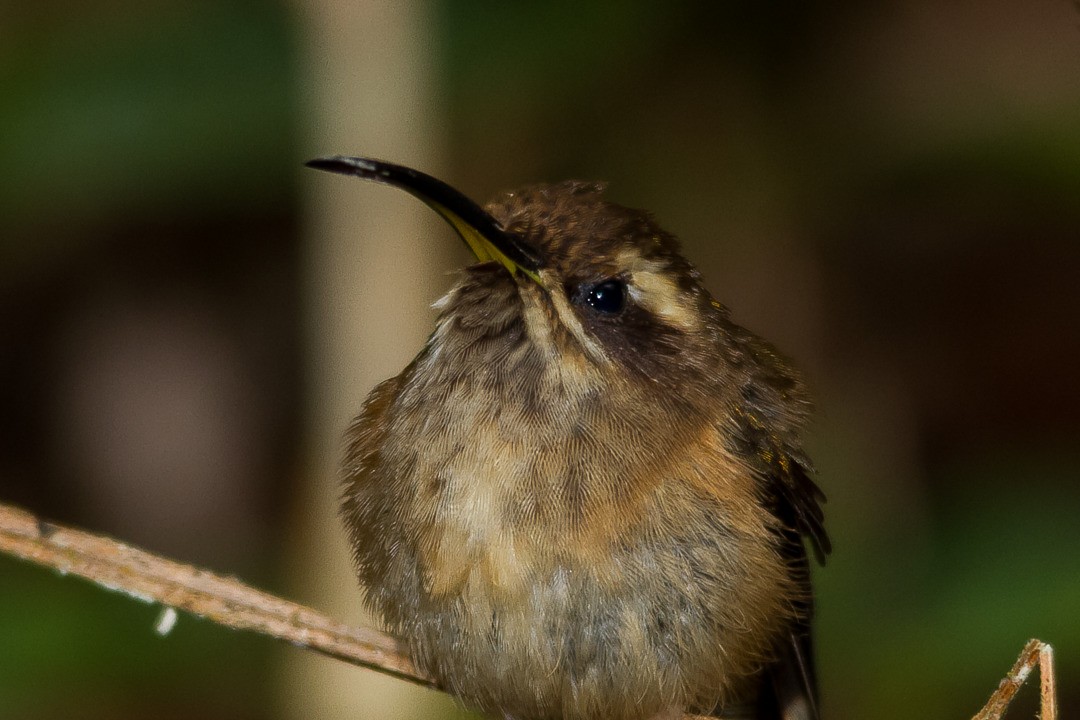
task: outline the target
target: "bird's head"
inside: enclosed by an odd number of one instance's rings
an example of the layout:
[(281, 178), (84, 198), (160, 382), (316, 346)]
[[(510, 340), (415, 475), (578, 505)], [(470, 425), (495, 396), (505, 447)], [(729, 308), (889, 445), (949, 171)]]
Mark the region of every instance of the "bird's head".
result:
[(339, 156), (309, 161), (310, 167), (359, 177), (398, 187), (421, 199), (450, 223), (481, 263), (473, 267), (473, 275), (484, 276), (473, 289), (487, 302), (477, 303), (452, 293), (444, 303), (444, 309), (457, 302), (497, 318), (507, 309), (495, 306), (516, 294), (530, 339), (552, 357), (583, 359), (594, 366), (614, 370), (628, 379), (686, 388), (694, 378), (716, 377), (717, 348), (727, 311), (706, 292), (694, 267), (681, 256), (677, 240), (658, 226), (650, 214), (611, 203), (603, 197), (603, 184), (573, 181), (533, 186), (502, 195), (483, 208), (450, 186), (422, 172), (375, 160)]

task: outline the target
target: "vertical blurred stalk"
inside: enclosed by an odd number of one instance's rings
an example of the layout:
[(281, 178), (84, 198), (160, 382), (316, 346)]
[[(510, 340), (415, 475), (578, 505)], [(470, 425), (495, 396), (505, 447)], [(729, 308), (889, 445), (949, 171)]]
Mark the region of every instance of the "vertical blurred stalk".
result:
[[(302, 170), (306, 199), (308, 460), (290, 542), (292, 594), (346, 622), (368, 624), (337, 513), (343, 433), (374, 383), (397, 373), (419, 349), (432, 324), (428, 308), (444, 284), (452, 245), (433, 214), (406, 194), (341, 177)], [(307, 70), (301, 112), (306, 121), (305, 157), (333, 154), (361, 154), (390, 159), (438, 173), (438, 108), (434, 95), (433, 36), (428, 4), (418, 0), (388, 1), (313, 0), (295, 5), (305, 29)], [(285, 718), (401, 718), (431, 715), (431, 709), (416, 706), (439, 696), (344, 664), (297, 652), (289, 654), (281, 687)]]

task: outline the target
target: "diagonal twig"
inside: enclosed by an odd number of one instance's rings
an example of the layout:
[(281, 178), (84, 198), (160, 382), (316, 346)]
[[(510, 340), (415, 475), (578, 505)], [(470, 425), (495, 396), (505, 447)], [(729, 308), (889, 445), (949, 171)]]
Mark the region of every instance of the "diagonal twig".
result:
[(1034, 669), (1038, 668), (1041, 680), (1040, 691), (1040, 720), (1057, 720), (1057, 701), (1052, 646), (1033, 638), (1025, 646), (1017, 660), (984, 707), (974, 716), (972, 720), (1000, 720), (1015, 696)]
[(30, 513), (10, 505), (0, 504), (0, 551), (31, 562), (85, 578), (104, 588), (185, 611), (233, 629), (253, 631), (424, 686), (435, 687), (435, 682), (417, 671), (398, 642), (393, 637), (373, 629), (348, 626), (314, 610), (255, 589), (235, 579), (221, 576), (196, 567), (175, 562), (111, 539), (47, 522)]

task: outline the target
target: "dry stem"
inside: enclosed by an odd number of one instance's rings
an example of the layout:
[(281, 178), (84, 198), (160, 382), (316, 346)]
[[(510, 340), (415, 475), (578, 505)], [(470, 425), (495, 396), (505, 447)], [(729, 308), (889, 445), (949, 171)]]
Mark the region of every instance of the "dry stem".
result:
[(1040, 673), (1040, 720), (1057, 720), (1057, 701), (1052, 646), (1035, 639), (1028, 642), (1014, 665), (983, 708), (972, 720), (1001, 720), (1009, 705), (1033, 670), (1038, 668)]
[(232, 578), (223, 577), (202, 569), (172, 561), (108, 538), (49, 523), (25, 511), (0, 503), (0, 551), (59, 571), (83, 577), (106, 589), (122, 592), (135, 598), (183, 610), (233, 629), (250, 630), (425, 686), (434, 687), (434, 682), (416, 670), (397, 641), (387, 634), (371, 629), (350, 627), (313, 610), (254, 589)]

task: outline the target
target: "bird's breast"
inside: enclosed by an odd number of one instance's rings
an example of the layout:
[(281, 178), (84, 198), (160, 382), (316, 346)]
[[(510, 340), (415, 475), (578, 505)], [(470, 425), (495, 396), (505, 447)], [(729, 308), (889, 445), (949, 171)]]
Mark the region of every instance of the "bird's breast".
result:
[(614, 370), (538, 345), (519, 320), (509, 316), (496, 325), (443, 322), (425, 351), (404, 374), (374, 391), (353, 431), (345, 506), (359, 571), (371, 603), (408, 643), (417, 662), (444, 685), (484, 709), (529, 718), (636, 717), (646, 708), (711, 707), (760, 664), (791, 616), (792, 583), (757, 495), (756, 480), (724, 446), (721, 419), (683, 399), (625, 379)]

